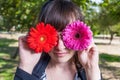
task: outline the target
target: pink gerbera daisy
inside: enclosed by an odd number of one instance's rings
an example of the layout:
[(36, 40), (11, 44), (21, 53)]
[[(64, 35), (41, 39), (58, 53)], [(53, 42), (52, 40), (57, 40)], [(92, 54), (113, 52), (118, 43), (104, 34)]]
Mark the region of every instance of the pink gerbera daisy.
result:
[(92, 31), (90, 29), (85, 23), (78, 20), (72, 23), (67, 25), (65, 29), (64, 29), (62, 33), (62, 37), (64, 44), (68, 49), (79, 50), (84, 50), (85, 49), (91, 44), (92, 40)]

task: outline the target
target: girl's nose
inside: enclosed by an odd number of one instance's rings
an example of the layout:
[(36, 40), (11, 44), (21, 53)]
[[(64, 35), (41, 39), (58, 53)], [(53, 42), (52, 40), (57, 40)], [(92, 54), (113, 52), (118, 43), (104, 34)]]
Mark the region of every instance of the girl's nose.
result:
[(56, 47), (57, 50), (63, 50), (67, 47), (65, 47), (61, 37), (60, 34), (58, 40)]

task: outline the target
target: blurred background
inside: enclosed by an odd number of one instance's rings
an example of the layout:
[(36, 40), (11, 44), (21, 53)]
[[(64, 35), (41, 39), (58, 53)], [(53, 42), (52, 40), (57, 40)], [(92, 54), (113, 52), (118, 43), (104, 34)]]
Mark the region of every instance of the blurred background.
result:
[[(83, 12), (84, 17), (85, 15), (85, 21), (91, 28), (94, 34), (94, 40), (99, 50), (100, 54), (100, 63), (99, 61), (101, 71), (103, 78), (103, 80), (120, 80), (120, 0), (73, 0), (81, 9)], [(18, 64), (19, 57), (18, 56), (18, 37), (26, 34), (28, 31), (30, 27), (34, 27), (37, 22), (38, 17), (40, 10), (41, 7), (46, 0), (0, 0), (0, 80), (13, 80), (14, 75), (16, 68)]]

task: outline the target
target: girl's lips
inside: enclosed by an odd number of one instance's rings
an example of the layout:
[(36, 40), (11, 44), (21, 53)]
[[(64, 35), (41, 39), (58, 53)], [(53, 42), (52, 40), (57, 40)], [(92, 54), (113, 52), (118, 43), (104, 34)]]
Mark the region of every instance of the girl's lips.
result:
[(68, 53), (64, 52), (55, 52), (55, 55), (59, 56), (57, 57), (62, 57), (66, 55)]

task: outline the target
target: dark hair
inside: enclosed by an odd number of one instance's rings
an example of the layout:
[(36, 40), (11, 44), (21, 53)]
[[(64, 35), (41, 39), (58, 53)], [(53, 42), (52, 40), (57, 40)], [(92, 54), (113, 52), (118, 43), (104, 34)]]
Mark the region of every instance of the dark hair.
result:
[(55, 27), (58, 31), (62, 31), (69, 22), (70, 24), (70, 20), (83, 20), (83, 16), (82, 15), (79, 7), (74, 4), (74, 3), (69, 0), (50, 0), (46, 2), (43, 6), (40, 13), (39, 18), (39, 22), (49, 23), (50, 24), (54, 26), (55, 26)]
[[(74, 20), (78, 20), (83, 21), (83, 17), (81, 13), (80, 8), (71, 1), (69, 0), (50, 0), (48, 1), (44, 4), (42, 8), (39, 16), (39, 20), (38, 21), (40, 22), (44, 22), (46, 24), (50, 24), (54, 26), (58, 31), (62, 31), (65, 27), (66, 25), (70, 23), (71, 20), (76, 21)], [(82, 66), (79, 61), (78, 59), (78, 55), (79, 54), (75, 53), (74, 58), (74, 62), (76, 66), (77, 69), (81, 69), (82, 67)]]

